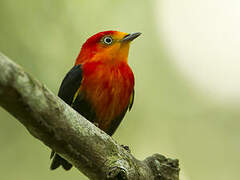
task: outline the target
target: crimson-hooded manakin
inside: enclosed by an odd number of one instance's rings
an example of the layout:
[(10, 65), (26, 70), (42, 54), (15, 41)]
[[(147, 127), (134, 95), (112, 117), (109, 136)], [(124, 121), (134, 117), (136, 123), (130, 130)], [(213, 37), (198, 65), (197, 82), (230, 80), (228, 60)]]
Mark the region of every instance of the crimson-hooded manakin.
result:
[[(66, 75), (61, 84), (59, 91), (58, 96), (89, 121), (95, 124), (102, 130), (111, 136), (117, 128), (128, 110), (131, 110), (134, 99), (134, 75), (128, 64), (128, 54), (131, 41), (138, 37), (142, 33), (134, 33), (130, 34), (117, 31), (103, 31), (105, 32), (100, 32), (92, 36), (84, 43), (73, 67)], [(61, 166), (66, 170), (71, 169), (72, 165), (52, 150), (51, 158), (53, 158), (50, 169), (53, 170)]]

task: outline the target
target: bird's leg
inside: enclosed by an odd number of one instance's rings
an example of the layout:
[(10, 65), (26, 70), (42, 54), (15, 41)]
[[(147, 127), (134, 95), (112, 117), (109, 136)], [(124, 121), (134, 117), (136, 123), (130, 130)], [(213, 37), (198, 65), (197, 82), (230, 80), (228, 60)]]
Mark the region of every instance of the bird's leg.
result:
[(131, 153), (131, 151), (129, 147), (130, 146), (121, 145), (121, 147), (125, 149), (128, 153)]

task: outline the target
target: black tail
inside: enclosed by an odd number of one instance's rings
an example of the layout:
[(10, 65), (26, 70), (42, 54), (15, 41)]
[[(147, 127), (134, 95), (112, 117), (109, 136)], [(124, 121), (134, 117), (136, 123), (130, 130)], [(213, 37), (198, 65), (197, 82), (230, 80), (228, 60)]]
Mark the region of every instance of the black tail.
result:
[(56, 153), (53, 151), (52, 152), (50, 158), (51, 159), (53, 158), (50, 168), (52, 170), (54, 170), (61, 166), (66, 170), (70, 170), (72, 168), (72, 164), (71, 164), (67, 161), (61, 157)]

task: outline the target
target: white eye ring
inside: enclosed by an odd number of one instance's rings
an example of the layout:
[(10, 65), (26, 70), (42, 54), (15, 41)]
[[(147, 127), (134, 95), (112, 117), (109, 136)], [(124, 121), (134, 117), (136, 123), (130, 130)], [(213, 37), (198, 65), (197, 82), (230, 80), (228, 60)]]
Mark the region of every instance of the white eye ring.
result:
[(112, 44), (113, 40), (112, 37), (108, 36), (106, 36), (105, 38), (104, 36), (103, 42), (108, 45)]

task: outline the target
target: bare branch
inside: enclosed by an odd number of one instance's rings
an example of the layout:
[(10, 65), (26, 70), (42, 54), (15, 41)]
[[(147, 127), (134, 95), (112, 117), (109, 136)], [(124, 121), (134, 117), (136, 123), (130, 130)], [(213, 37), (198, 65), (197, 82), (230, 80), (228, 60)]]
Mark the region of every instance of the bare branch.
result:
[(65, 158), (87, 176), (91, 179), (101, 180), (106, 179), (149, 180), (179, 180), (179, 175), (178, 160), (174, 160), (166, 158), (162, 155), (156, 154), (141, 161), (135, 158), (123, 148), (119, 145), (109, 136), (89, 122), (83, 117), (66, 104), (43, 85), (28, 74), (19, 66), (0, 53), (0, 105), (4, 108), (25, 126), (32, 135)]

